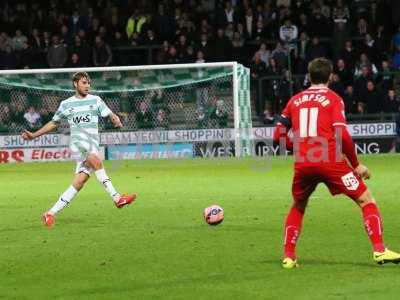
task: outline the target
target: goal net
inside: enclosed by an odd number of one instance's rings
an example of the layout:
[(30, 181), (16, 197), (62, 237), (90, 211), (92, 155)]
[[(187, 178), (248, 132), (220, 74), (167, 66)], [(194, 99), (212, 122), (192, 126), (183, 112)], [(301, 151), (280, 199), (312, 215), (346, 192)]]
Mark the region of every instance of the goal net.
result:
[[(51, 120), (61, 101), (74, 94), (71, 80), (72, 74), (78, 71), (87, 71), (92, 79), (91, 93), (100, 96), (112, 111), (120, 116), (124, 125), (123, 130), (115, 130), (107, 119), (100, 120), (100, 144), (106, 147), (109, 159), (129, 159), (151, 157), (172, 157), (247, 156), (253, 153), (249, 70), (236, 62), (229, 63), (213, 63), (197, 64), (71, 69), (19, 70), (0, 71), (0, 124), (2, 135), (17, 136), (23, 129), (34, 130)], [(56, 133), (58, 146), (66, 146), (68, 142), (68, 124), (62, 123)], [(42, 137), (40, 141), (18, 145), (22, 146), (43, 145), (49, 137)]]

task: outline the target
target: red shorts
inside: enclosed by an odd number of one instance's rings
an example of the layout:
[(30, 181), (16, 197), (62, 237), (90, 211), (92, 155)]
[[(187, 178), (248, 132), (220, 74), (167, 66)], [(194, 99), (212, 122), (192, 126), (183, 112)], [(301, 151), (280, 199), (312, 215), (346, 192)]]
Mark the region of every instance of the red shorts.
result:
[(314, 166), (295, 166), (295, 172), (292, 185), (292, 194), (295, 201), (300, 201), (307, 200), (320, 182), (323, 182), (329, 189), (332, 195), (340, 194), (344, 194), (354, 200), (358, 199), (367, 189), (367, 188), (362, 179), (355, 175), (352, 169), (345, 162), (339, 163)]

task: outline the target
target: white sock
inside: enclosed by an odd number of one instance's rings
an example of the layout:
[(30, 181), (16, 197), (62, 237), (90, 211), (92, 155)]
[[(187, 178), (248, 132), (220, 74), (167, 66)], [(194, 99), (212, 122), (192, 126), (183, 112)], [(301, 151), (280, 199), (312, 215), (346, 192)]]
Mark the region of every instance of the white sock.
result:
[(71, 185), (60, 197), (58, 201), (55, 204), (50, 210), (51, 213), (55, 215), (56, 214), (67, 206), (77, 194), (78, 192), (78, 190), (77, 190)]
[(107, 175), (104, 169), (101, 169), (94, 172), (99, 182), (103, 185), (105, 189), (109, 194), (113, 200), (114, 201), (116, 202), (119, 198), (120, 194), (117, 192), (108, 176)]

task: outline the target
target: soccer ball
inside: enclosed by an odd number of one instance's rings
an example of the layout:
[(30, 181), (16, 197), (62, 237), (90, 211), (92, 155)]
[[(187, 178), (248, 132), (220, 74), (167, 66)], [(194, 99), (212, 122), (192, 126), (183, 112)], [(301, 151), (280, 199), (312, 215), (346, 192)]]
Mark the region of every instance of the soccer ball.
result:
[(203, 213), (203, 216), (206, 222), (210, 225), (217, 225), (221, 223), (224, 219), (224, 209), (217, 205), (213, 205), (206, 208), (205, 209)]

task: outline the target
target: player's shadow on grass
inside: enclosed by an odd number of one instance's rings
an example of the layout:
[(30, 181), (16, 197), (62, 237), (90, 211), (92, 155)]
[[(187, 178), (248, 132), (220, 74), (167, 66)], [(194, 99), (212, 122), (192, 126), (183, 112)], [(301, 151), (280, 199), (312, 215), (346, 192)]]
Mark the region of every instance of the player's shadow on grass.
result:
[[(313, 266), (311, 267), (318, 266), (352, 266), (356, 267), (377, 268), (382, 266), (379, 266), (373, 262), (349, 261), (336, 261), (320, 259), (301, 259), (299, 260), (300, 268), (304, 266), (306, 267), (309, 266)], [(281, 263), (280, 260), (264, 260), (260, 262), (264, 264), (275, 265), (279, 265), (279, 267)]]
[(334, 261), (326, 259), (327, 260), (321, 259), (303, 259), (305, 260), (301, 260), (301, 264), (313, 266), (324, 266), (329, 265), (336, 266), (334, 265), (341, 266), (349, 266), (374, 268), (380, 267), (378, 265), (371, 261), (370, 262), (364, 261)]

